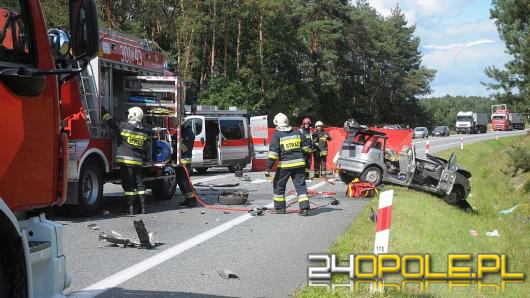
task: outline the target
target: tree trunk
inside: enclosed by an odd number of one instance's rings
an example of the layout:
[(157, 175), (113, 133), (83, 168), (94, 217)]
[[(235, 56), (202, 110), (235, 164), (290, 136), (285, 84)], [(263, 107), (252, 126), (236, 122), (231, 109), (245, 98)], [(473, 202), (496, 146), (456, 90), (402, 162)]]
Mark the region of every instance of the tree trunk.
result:
[(200, 75), (199, 86), (201, 90), (206, 87), (206, 83), (208, 78), (208, 66), (209, 66), (207, 54), (208, 42), (207, 44), (208, 35), (206, 34), (204, 38), (202, 53), (201, 60), (201, 70)]
[[(192, 28), (189, 40), (188, 41), (188, 45), (186, 49), (185, 60), (184, 75), (184, 79), (188, 79), (188, 73), (190, 58), (191, 52), (191, 48), (194, 38), (194, 33), (195, 29), (193, 26)], [(197, 0), (196, 3), (195, 10), (197, 11), (199, 7), (200, 0)], [(183, 5), (181, 1), (181, 7), (183, 10)]]
[(214, 0), (213, 3), (213, 14), (212, 29), (212, 33), (211, 52), (211, 77), (213, 77), (215, 69), (215, 55), (216, 47), (215, 49), (216, 43), (216, 1)]
[(264, 32), (263, 34), (264, 20), (263, 12), (261, 9), (260, 13), (259, 22), (259, 52), (260, 70), (261, 90), (261, 92), (264, 92), (264, 63)]
[(228, 59), (228, 28), (226, 15), (225, 14), (224, 21), (224, 68), (223, 66), (224, 72), (224, 76), (226, 82), (228, 79), (227, 63)]
[(238, 19), (238, 30), (237, 37), (236, 56), (236, 71), (237, 75), (239, 75), (240, 67), (240, 47), (241, 29), (241, 19)]

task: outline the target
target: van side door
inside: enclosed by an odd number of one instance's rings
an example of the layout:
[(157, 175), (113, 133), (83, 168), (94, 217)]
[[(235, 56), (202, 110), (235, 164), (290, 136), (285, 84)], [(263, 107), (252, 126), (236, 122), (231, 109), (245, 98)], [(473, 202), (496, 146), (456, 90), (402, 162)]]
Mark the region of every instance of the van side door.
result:
[(245, 124), (247, 120), (245, 117), (237, 116), (233, 116), (229, 117), (219, 117), (219, 128), (220, 132), (219, 137), (219, 164), (225, 166), (240, 164), (243, 168), (247, 163), (248, 157), (250, 153), (249, 146), (249, 130), (248, 125)]
[(256, 116), (250, 118), (250, 131), (253, 149), (252, 156), (253, 159), (267, 159), (267, 154), (269, 147), (267, 143), (268, 137), (268, 118), (267, 114), (262, 116)]
[(203, 165), (203, 153), (206, 141), (205, 124), (205, 120), (204, 116), (189, 116), (186, 118), (186, 122), (191, 122), (191, 126), (193, 131), (195, 135), (195, 139), (192, 154), (192, 167), (195, 167)]

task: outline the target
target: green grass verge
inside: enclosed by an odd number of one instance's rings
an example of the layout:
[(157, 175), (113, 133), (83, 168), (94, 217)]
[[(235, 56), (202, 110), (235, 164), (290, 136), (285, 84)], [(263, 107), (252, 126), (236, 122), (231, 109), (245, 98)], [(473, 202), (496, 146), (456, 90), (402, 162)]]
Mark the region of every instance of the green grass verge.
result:
[[(447, 158), (453, 151), (457, 153), (457, 159), (459, 164), (472, 172), (471, 186), (472, 190), (468, 202), (478, 210), (476, 214), (468, 213), (447, 204), (439, 198), (428, 194), (399, 187), (387, 187), (395, 190), (389, 248), (390, 252), (402, 254), (411, 253), (431, 254), (433, 261), (433, 269), (437, 272), (446, 272), (447, 253), (502, 253), (507, 254), (510, 272), (523, 272), (527, 280), (530, 273), (530, 209), (527, 205), (530, 201), (530, 173), (515, 178), (506, 172), (508, 159), (505, 152), (513, 144), (523, 144), (530, 149), (530, 136), (504, 138), (467, 145), (464, 150), (454, 149), (438, 154)], [(347, 260), (349, 254), (372, 253), (374, 245), (375, 225), (369, 220), (370, 210), (367, 206), (353, 222), (349, 229), (339, 236), (329, 252), (337, 254), (339, 260)], [(418, 296), (441, 297), (451, 296), (478, 297), (496, 295), (490, 290), (479, 291), (476, 286), (449, 290), (447, 285), (437, 285), (422, 294), (410, 291), (400, 292), (386, 292), (377, 295), (386, 296), (414, 297)], [(296, 297), (335, 297), (372, 296), (367, 289), (357, 291), (345, 290), (328, 291), (324, 288), (305, 287), (296, 292)], [(518, 285), (508, 284), (504, 290), (495, 294), (504, 297), (528, 297), (530, 290), (530, 280)], [(519, 203), (527, 203), (508, 215), (500, 215), (499, 211), (510, 208)], [(501, 235), (497, 238), (487, 237), (485, 232), (497, 229)], [(337, 282), (347, 282), (347, 276), (336, 277)], [(378, 202), (375, 198), (369, 205), (376, 210)], [(473, 228), (480, 234), (475, 238), (469, 234)]]

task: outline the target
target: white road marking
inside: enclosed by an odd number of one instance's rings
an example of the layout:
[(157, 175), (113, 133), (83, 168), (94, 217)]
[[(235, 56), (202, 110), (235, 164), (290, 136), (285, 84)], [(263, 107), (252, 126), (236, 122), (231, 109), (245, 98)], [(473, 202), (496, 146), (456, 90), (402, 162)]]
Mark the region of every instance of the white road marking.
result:
[[(209, 230), (180, 243), (121, 271), (106, 278), (80, 291), (72, 293), (67, 297), (74, 298), (92, 298), (97, 296), (155, 267), (168, 260), (173, 258), (186, 251), (228, 230), (253, 218), (253, 216), (247, 213)], [(307, 188), (313, 190), (326, 185), (325, 181)], [(292, 195), (287, 197), (288, 201), (296, 198), (296, 196)], [(270, 203), (264, 207), (272, 208), (274, 203)]]
[[(471, 142), (475, 142), (481, 140), (494, 139), (496, 135), (491, 135), (483, 136), (476, 136), (472, 138), (464, 138), (464, 143), (466, 143), (466, 141)], [(459, 142), (455, 142), (446, 144), (435, 145), (431, 145), (431, 149), (435, 148), (452, 146), (455, 145), (460, 144), (460, 140)], [(525, 133), (523, 132), (525, 131), (520, 131), (516, 132), (513, 132), (501, 134), (500, 133), (499, 137), (503, 137), (512, 136)], [(416, 151), (418, 152), (425, 151), (425, 148), (417, 148)]]

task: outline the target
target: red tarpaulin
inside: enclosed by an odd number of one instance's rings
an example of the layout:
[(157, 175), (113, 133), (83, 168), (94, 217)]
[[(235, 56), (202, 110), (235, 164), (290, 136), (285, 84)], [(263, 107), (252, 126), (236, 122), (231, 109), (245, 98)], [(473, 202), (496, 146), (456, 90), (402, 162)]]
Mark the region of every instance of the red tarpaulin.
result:
[[(399, 153), (404, 145), (410, 147), (412, 143), (412, 130), (397, 130), (377, 128), (369, 128), (373, 130), (385, 133), (387, 136), (387, 148), (391, 148)], [(347, 135), (342, 127), (330, 127), (325, 129), (330, 135), (332, 139), (328, 144), (328, 149), (327, 168), (329, 171), (334, 170), (335, 164), (334, 166), (333, 160), (337, 153), (340, 149)], [(264, 171), (266, 164), (264, 159), (257, 160), (253, 160), (252, 169), (254, 171)], [(269, 137), (267, 143), (269, 144), (275, 130), (274, 128), (269, 128)], [(314, 164), (312, 163), (312, 169)]]

